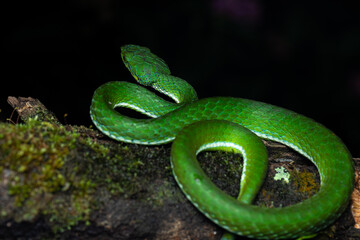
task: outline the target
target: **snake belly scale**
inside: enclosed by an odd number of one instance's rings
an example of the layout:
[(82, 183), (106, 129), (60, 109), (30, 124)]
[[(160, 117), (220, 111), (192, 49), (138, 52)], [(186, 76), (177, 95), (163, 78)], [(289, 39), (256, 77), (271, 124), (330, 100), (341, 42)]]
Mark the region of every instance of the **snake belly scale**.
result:
[[(131, 143), (152, 145), (166, 143), (174, 140), (171, 152), (171, 163), (175, 178), (185, 195), (201, 212), (218, 225), (235, 234), (260, 239), (285, 239), (311, 235), (328, 226), (339, 217), (348, 204), (354, 183), (354, 172), (352, 158), (347, 148), (335, 134), (320, 124), (304, 116), (283, 108), (264, 103), (246, 99), (226, 97), (215, 97), (198, 100), (195, 90), (185, 81), (180, 78), (171, 75), (169, 68), (163, 60), (152, 53), (148, 48), (134, 45), (126, 45), (121, 48), (121, 56), (126, 66), (141, 85), (150, 86), (174, 99), (175, 103), (167, 101), (145, 88), (133, 83), (123, 82), (109, 82), (99, 87), (94, 94), (89, 114), (97, 128), (110, 137), (117, 140)], [(263, 182), (267, 167), (267, 154), (257, 137), (283, 143), (311, 160), (316, 166), (320, 174), (321, 182), (320, 190), (312, 197), (295, 205), (279, 208), (267, 208), (251, 204)], [(204, 150), (219, 150), (240, 152), (243, 156), (244, 162), (238, 199), (230, 197), (215, 186), (201, 169), (195, 155)], [(113, 109), (117, 107), (129, 107), (153, 118), (150, 119), (138, 119), (127, 117)]]

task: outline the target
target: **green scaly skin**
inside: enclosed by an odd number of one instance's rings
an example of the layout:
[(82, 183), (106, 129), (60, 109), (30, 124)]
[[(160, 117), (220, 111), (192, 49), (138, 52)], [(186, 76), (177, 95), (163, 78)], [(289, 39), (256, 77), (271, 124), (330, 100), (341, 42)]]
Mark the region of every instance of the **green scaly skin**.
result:
[[(187, 198), (202, 212), (215, 223), (233, 233), (253, 238), (266, 239), (285, 239), (311, 235), (326, 227), (339, 217), (348, 204), (354, 183), (354, 172), (352, 158), (346, 147), (336, 135), (320, 124), (308, 118), (288, 110), (268, 104), (246, 99), (226, 97), (217, 97), (198, 100), (195, 92), (191, 86), (182, 79), (172, 76), (168, 67), (163, 60), (150, 52), (148, 48), (132, 45), (127, 45), (122, 48), (122, 59), (137, 81), (141, 84), (152, 87), (174, 99), (176, 103), (170, 103), (144, 88), (128, 82), (112, 82), (104, 84), (95, 91), (92, 101), (90, 114), (95, 126), (111, 138), (121, 141), (140, 144), (162, 144), (174, 140), (171, 153), (171, 163), (175, 178)], [(266, 171), (267, 160), (263, 145), (259, 144), (259, 140), (248, 140), (247, 137), (254, 139), (254, 134), (259, 137), (283, 143), (310, 159), (318, 168), (321, 178), (321, 186), (319, 192), (312, 197), (298, 204), (281, 208), (266, 208), (250, 204), (256, 195), (263, 181)], [(239, 196), (237, 200), (225, 194), (215, 186), (201, 169), (196, 159), (196, 154), (204, 150), (220, 150), (240, 152), (244, 158), (244, 166)], [(120, 106), (132, 108), (153, 118), (149, 119), (135, 119), (120, 114), (113, 109)], [(246, 137), (243, 141), (239, 136)]]

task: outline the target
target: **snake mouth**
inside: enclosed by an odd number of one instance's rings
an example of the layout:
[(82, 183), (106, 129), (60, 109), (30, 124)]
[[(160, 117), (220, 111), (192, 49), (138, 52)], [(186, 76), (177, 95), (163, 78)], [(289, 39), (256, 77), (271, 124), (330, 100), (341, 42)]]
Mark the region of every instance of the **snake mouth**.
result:
[(125, 63), (127, 63), (127, 61), (126, 57), (122, 54), (121, 55), (122, 61)]

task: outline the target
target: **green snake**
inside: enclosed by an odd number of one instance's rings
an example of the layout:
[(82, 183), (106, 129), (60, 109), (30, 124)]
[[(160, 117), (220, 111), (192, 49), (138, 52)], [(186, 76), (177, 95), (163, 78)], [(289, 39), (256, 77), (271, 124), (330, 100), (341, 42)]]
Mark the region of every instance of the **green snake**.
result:
[[(354, 183), (354, 169), (351, 155), (346, 147), (335, 134), (320, 124), (311, 119), (286, 109), (261, 102), (241, 98), (217, 97), (198, 100), (195, 90), (183, 79), (172, 76), (166, 63), (151, 52), (148, 48), (134, 45), (126, 45), (121, 48), (122, 60), (138, 83), (151, 87), (173, 99), (176, 103), (165, 100), (156, 94), (136, 84), (118, 81), (104, 84), (95, 91), (90, 110), (92, 120), (98, 129), (113, 139), (130, 143), (153, 145), (167, 143), (174, 140), (171, 151), (171, 164), (175, 179), (187, 198), (206, 216), (221, 227), (234, 234), (261, 239), (284, 239), (308, 236), (328, 226), (339, 217), (348, 204)], [(310, 159), (316, 166), (320, 174), (321, 182), (320, 190), (313, 196), (297, 204), (280, 208), (267, 208), (251, 204), (263, 182), (267, 169), (267, 153), (259, 137), (284, 144)], [(201, 168), (195, 156), (203, 150), (221, 150), (241, 153), (244, 160), (238, 200), (230, 196), (215, 186)], [(142, 119), (132, 118), (121, 114), (113, 108), (124, 107), (133, 109), (152, 118)]]

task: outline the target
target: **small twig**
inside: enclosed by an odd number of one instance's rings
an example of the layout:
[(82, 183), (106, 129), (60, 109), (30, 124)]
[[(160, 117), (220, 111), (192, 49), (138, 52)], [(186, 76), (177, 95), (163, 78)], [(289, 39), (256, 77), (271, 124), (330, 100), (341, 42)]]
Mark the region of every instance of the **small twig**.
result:
[(6, 119), (6, 120), (11, 123), (15, 125), (19, 122), (20, 116), (18, 113), (16, 121), (15, 123), (12, 119), (14, 114), (16, 110), (16, 108), (14, 108), (10, 116), (11, 117)]
[[(30, 118), (32, 118), (36, 117), (40, 120), (42, 121), (46, 121), (57, 124), (61, 124), (60, 123), (56, 117), (52, 112), (48, 111), (46, 107), (37, 99), (35, 99), (30, 97), (24, 98), (26, 97), (21, 97), (17, 98), (15, 97), (9, 96), (7, 100), (7, 101), (14, 109), (18, 114), (21, 119), (25, 122)], [(10, 119), (8, 120), (13, 123), (15, 123), (12, 120), (13, 114), (12, 112)], [(17, 121), (18, 123), (18, 118)]]

